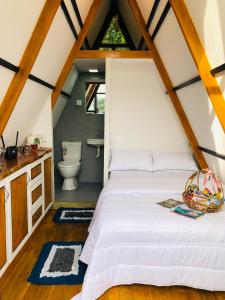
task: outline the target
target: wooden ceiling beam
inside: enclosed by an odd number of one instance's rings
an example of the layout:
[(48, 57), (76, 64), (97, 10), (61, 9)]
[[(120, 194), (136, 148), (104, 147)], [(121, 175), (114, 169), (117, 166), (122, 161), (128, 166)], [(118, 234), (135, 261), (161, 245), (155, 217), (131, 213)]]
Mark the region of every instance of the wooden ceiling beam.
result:
[(208, 59), (191, 17), (189, 13), (184, 0), (170, 0), (171, 5), (176, 17), (190, 51), (200, 75), (201, 78), (213, 106), (216, 114), (219, 120), (225, 133), (225, 100), (221, 90), (216, 79), (212, 76), (211, 71), (211, 67)]
[(61, 0), (46, 0), (43, 8), (37, 22), (30, 39), (21, 59), (18, 72), (14, 76), (3, 100), (0, 107), (0, 120), (1, 118), (0, 127), (0, 135), (2, 134), (5, 128), (15, 106), (22, 91), (30, 73), (45, 39), (53, 20), (57, 10), (60, 4)]
[(55, 87), (55, 89), (52, 94), (51, 98), (52, 104), (52, 108), (53, 108), (62, 89), (65, 82), (74, 63), (74, 60), (78, 51), (80, 50), (84, 42), (88, 32), (96, 16), (102, 2), (102, 0), (93, 0), (92, 4), (89, 11), (83, 26), (80, 32), (77, 40), (74, 44), (71, 50), (57, 81)]
[(187, 118), (179, 99), (177, 95), (173, 90), (172, 83), (165, 67), (157, 50), (153, 42), (147, 29), (146, 30), (146, 25), (136, 0), (128, 0), (131, 9), (134, 15), (139, 28), (143, 36), (148, 49), (150, 49), (152, 53), (154, 61), (162, 80), (165, 86), (175, 109), (191, 146), (195, 157), (198, 163), (201, 168), (206, 168), (207, 164), (203, 155), (199, 148), (197, 140)]
[(81, 50), (76, 53), (76, 58), (135, 58), (143, 58), (150, 59), (152, 58), (152, 54), (151, 51), (138, 51), (126, 50), (128, 51), (116, 50)]

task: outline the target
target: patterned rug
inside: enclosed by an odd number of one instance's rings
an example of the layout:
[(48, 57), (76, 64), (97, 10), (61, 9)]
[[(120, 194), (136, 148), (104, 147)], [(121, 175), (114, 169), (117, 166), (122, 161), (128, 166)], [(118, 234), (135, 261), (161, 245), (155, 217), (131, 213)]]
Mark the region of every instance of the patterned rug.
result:
[(83, 263), (78, 260), (82, 250), (83, 244), (78, 242), (47, 242), (44, 246), (34, 267), (30, 276), (27, 280), (33, 284), (52, 285), (58, 285), (65, 284), (63, 285), (76, 284), (82, 284), (86, 270), (87, 266)]
[(90, 223), (92, 219), (95, 208), (58, 208), (53, 218), (53, 221), (56, 223)]

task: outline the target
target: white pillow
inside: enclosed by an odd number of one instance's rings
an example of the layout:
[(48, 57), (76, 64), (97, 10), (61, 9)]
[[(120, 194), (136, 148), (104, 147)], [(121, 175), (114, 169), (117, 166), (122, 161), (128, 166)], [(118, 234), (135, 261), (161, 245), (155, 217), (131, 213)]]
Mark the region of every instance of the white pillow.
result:
[(151, 150), (140, 150), (120, 149), (112, 149), (110, 166), (109, 167), (109, 171), (132, 170), (147, 171), (152, 171), (152, 154)]
[(194, 170), (192, 171), (198, 170), (197, 166), (195, 162), (191, 153), (185, 152), (153, 152), (153, 171), (170, 170)]

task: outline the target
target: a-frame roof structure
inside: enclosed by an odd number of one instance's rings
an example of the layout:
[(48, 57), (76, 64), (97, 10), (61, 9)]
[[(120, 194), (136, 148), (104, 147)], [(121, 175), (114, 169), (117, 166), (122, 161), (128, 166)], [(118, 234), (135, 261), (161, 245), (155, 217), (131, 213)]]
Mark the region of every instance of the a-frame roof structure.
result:
[[(214, 77), (215, 73), (224, 70), (224, 64), (219, 65), (216, 69), (212, 69), (187, 7), (184, 0), (155, 1), (151, 1), (151, 9), (148, 17), (144, 16), (146, 1), (126, 0), (117, 1), (101, 0), (90, 1), (89, 11), (86, 15), (85, 20), (82, 20), (81, 14), (79, 8), (78, 1), (73, 0), (69, 1), (56, 1), (46, 0), (41, 13), (23, 55), (18, 67), (1, 58), (1, 64), (9, 68), (14, 69), (16, 73), (12, 80), (2, 101), (0, 108), (0, 115), (1, 119), (0, 132), (2, 134), (4, 130), (28, 78), (30, 78), (53, 89), (52, 96), (52, 106), (53, 108), (61, 92), (76, 58), (81, 57), (111, 57), (118, 58), (122, 57), (135, 58), (141, 57), (153, 59), (163, 82), (166, 90), (172, 102), (191, 145), (195, 156), (198, 162), (201, 167), (206, 167), (207, 164), (200, 150), (197, 140), (179, 99), (177, 91), (183, 87), (199, 80), (201, 80), (207, 92), (219, 121), (224, 131), (225, 129), (225, 101), (220, 87), (217, 81)], [(185, 40), (199, 72), (199, 76), (178, 85), (174, 86), (167, 70), (159, 54), (160, 50), (156, 46), (154, 42), (164, 21), (171, 9), (175, 15)], [(56, 14), (57, 10), (60, 6), (62, 10), (75, 39), (74, 45), (73, 45), (54, 86), (45, 81), (30, 74), (33, 66)], [(99, 46), (107, 27), (116, 13), (118, 15), (119, 23), (131, 51), (98, 51)], [(80, 27), (80, 31), (76, 30), (73, 19), (68, 9), (68, 2), (72, 7), (78, 23)], [(161, 8), (161, 13), (157, 20), (154, 19), (156, 12)]]

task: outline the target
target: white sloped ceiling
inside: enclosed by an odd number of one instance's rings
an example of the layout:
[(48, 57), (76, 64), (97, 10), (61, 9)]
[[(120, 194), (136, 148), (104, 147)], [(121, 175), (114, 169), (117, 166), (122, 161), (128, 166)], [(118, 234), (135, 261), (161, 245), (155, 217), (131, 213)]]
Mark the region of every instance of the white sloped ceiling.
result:
[(33, 1), (27, 0), (21, 0), (17, 1), (13, 0), (7, 0), (5, 1), (0, 1), (0, 17), (1, 23), (0, 30), (1, 42), (0, 53), (0, 57), (11, 62), (16, 65), (18, 65), (21, 58), (29, 40), (45, 2), (45, 0), (37, 0)]
[[(200, 146), (219, 152), (224, 154), (225, 148), (225, 136), (217, 117), (214, 112), (209, 98), (204, 87), (201, 82), (199, 82), (182, 89), (177, 92)], [(155, 43), (170, 76), (174, 86), (175, 86), (198, 75), (198, 73), (193, 60), (174, 15), (174, 14), (171, 8), (155, 40)], [(201, 6), (210, 1), (211, 6), (213, 1), (216, 6), (218, 1), (211, 0), (205, 1), (198, 0), (197, 2), (203, 4), (199, 6), (196, 5), (196, 1), (188, 0), (186, 2), (191, 9), (190, 13), (193, 18), (197, 30), (201, 38), (211, 63), (212, 67), (215, 67), (212, 62), (221, 64), (224, 63), (223, 58), (224, 50), (220, 52), (220, 58), (211, 58), (219, 55), (217, 50), (213, 52), (212, 48), (207, 49), (207, 41), (211, 39), (214, 40), (212, 35), (215, 35), (219, 28), (217, 28), (212, 32), (210, 28), (210, 22), (214, 22), (214, 18), (207, 22), (206, 12)], [(215, 157), (204, 153), (210, 168), (215, 170), (225, 182), (225, 174), (224, 161)], [(216, 47), (223, 48), (223, 44), (219, 43), (219, 38), (217, 37)]]
[(31, 73), (40, 78), (54, 85), (56, 82), (66, 60), (70, 50), (75, 42), (75, 39), (68, 25), (65, 17), (61, 8), (59, 7), (49, 31), (43, 45), (32, 69)]
[[(45, 2), (44, 0), (36, 1), (31, 5), (30, 0), (22, 0), (18, 1), (12, 0), (5, 1), (0, 1), (0, 18), (1, 22), (0, 31), (1, 42), (0, 51), (0, 58), (4, 59), (17, 66), (18, 66), (21, 58), (32, 33), (34, 27), (37, 21), (41, 11)], [(0, 104), (7, 90), (14, 75), (14, 72), (8, 70), (1, 66), (0, 67)]]

